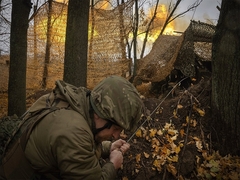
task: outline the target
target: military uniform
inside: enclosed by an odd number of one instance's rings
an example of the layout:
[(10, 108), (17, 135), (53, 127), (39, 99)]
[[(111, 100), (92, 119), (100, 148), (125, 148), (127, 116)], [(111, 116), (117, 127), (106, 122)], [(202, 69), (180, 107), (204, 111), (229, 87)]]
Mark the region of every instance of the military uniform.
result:
[[(102, 118), (110, 120), (122, 127), (129, 130), (133, 129), (140, 117), (142, 110), (142, 106), (140, 98), (135, 90), (129, 82), (122, 78), (117, 79), (127, 84), (118, 84), (117, 87), (111, 87), (112, 85), (116, 86), (114, 78), (119, 78), (114, 76), (112, 80), (108, 78), (107, 88), (105, 83), (101, 83), (92, 90), (91, 94), (88, 89), (81, 87), (77, 88), (62, 81), (57, 81), (57, 85), (55, 89), (52, 93), (42, 96), (39, 100), (35, 102), (29, 110), (26, 118), (46, 107), (50, 108), (55, 107), (54, 111), (46, 115), (32, 130), (25, 148), (25, 156), (34, 171), (28, 171), (26, 167), (26, 162), (21, 161), (18, 165), (19, 169), (14, 170), (8, 175), (9, 179), (18, 179), (18, 177), (24, 177), (24, 179), (40, 179), (44, 178), (49, 179), (87, 179), (91, 180), (100, 179), (116, 179), (116, 171), (112, 162), (107, 162), (102, 165), (98, 162), (101, 157), (108, 157), (110, 153), (111, 142), (107, 140), (98, 145), (94, 139), (94, 129), (95, 125), (91, 115), (91, 109)], [(119, 104), (119, 89), (121, 93), (120, 97), (126, 97), (121, 99), (122, 104)], [(30, 117), (26, 122), (26, 124), (31, 121)], [(26, 128), (26, 126), (22, 126), (22, 131)], [(135, 91), (128, 92), (133, 88)], [(131, 94), (135, 94), (133, 99)], [(115, 93), (116, 98), (112, 98)], [(106, 88), (108, 90), (105, 94)]]

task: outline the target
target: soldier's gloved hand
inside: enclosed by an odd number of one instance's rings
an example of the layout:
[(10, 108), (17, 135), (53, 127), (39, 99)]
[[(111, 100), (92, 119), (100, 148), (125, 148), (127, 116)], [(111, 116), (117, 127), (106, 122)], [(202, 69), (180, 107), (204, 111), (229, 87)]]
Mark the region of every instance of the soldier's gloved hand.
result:
[(110, 162), (112, 162), (115, 168), (115, 169), (119, 169), (121, 166), (123, 162), (123, 157), (122, 153), (118, 150), (114, 150), (110, 153), (110, 157), (108, 158), (110, 158)]
[(123, 154), (130, 148), (130, 144), (125, 141), (125, 140), (120, 139), (112, 143), (111, 147), (111, 151), (116, 150), (120, 150)]

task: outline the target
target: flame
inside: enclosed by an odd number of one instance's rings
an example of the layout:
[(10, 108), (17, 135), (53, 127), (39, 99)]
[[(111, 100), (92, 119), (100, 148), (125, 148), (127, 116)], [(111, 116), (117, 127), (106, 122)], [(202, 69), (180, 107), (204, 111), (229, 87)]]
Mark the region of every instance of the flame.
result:
[(69, 0), (55, 0), (55, 2), (63, 3), (67, 4)]
[[(157, 39), (158, 35), (161, 30), (168, 15), (168, 13), (166, 5), (162, 4), (160, 4), (157, 9), (157, 13), (153, 23), (153, 28), (152, 34), (153, 42)], [(168, 24), (163, 33), (164, 34), (170, 35), (174, 35), (174, 29), (175, 25), (174, 21), (173, 21)], [(148, 19), (152, 18), (154, 13), (155, 7), (151, 7), (149, 10), (149, 16), (147, 17)]]
[(102, 9), (107, 10), (111, 9), (111, 8), (110, 4), (108, 0), (102, 0), (104, 1), (99, 1), (95, 6), (96, 9)]
[[(148, 35), (148, 42), (152, 43), (156, 41), (163, 26), (168, 14), (166, 6), (163, 4), (162, 4), (158, 6), (157, 13), (153, 23), (152, 24), (152, 31), (151, 29)], [(142, 23), (142, 27), (139, 28), (138, 37), (138, 39), (142, 42), (144, 41), (146, 33), (144, 32), (154, 14), (155, 7), (152, 7), (148, 9), (148, 16), (144, 19)], [(165, 29), (163, 34), (168, 35), (174, 35), (174, 29), (175, 25), (174, 21), (173, 21), (169, 23)], [(133, 38), (133, 34), (132, 33), (128, 35), (130, 36), (128, 37)]]

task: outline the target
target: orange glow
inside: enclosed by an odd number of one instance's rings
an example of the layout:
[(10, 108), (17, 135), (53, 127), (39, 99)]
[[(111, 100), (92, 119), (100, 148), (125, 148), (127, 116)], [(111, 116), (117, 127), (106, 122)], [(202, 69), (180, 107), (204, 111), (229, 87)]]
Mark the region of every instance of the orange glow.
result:
[(69, 0), (55, 0), (55, 2), (63, 3), (67, 4)]
[[(161, 26), (157, 28), (159, 30), (157, 31), (161, 30), (167, 17), (169, 12), (167, 10), (166, 6), (163, 4), (162, 4), (158, 6), (158, 8), (155, 20), (154, 21), (156, 24), (156, 26)], [(173, 21), (169, 23), (165, 29), (163, 34), (171, 35), (175, 34), (173, 33), (174, 29), (174, 25), (175, 27), (174, 21)], [(155, 7), (150, 10), (151, 12), (151, 16), (153, 16), (154, 11)]]
[[(156, 16), (151, 26), (151, 29), (148, 35), (148, 42), (153, 43), (158, 37), (162, 28), (167, 17), (167, 10), (166, 6), (162, 4), (163, 5), (159, 5), (158, 8)], [(143, 42), (146, 34), (144, 31), (145, 31), (147, 26), (153, 16), (155, 8), (156, 7), (153, 7), (149, 9), (148, 18), (147, 16), (145, 22), (149, 22), (147, 23), (145, 23), (144, 26), (139, 28), (138, 39)], [(168, 35), (174, 35), (174, 25), (175, 27), (174, 21), (173, 21), (169, 23), (165, 29), (163, 34)], [(132, 33), (128, 36), (131, 38), (133, 38), (133, 34)]]
[(95, 6), (96, 9), (100, 9), (109, 10), (111, 6), (110, 7), (109, 1), (105, 0), (101, 1), (99, 1)]

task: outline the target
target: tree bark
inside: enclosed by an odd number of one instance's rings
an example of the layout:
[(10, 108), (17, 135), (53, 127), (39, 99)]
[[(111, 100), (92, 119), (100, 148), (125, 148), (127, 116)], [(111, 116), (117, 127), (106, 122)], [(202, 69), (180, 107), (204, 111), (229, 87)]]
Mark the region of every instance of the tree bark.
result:
[(83, 1), (75, 0), (69, 0), (68, 9), (68, 13), (66, 33), (65, 51), (64, 64), (64, 81), (65, 81), (76, 86), (86, 86), (87, 76), (87, 63), (88, 41), (88, 30), (89, 10), (90, 0), (81, 0)]
[(23, 114), (26, 110), (26, 72), (27, 50), (27, 41), (28, 19), (31, 7), (31, 0), (12, 0), (12, 15), (11, 24), (10, 47), (10, 65), (9, 72), (8, 95), (8, 115), (12, 115), (15, 114), (19, 116)]
[(52, 17), (53, 11), (52, 6), (53, 0), (49, 0), (48, 3), (48, 14), (47, 27), (46, 44), (46, 48), (44, 64), (43, 74), (42, 81), (42, 87), (44, 90), (47, 86), (48, 71), (48, 67), (50, 62), (50, 58), (52, 42)]
[(216, 28), (216, 32), (213, 41), (213, 53), (212, 57), (213, 61), (212, 68), (213, 69), (212, 76), (212, 105), (213, 117), (212, 126), (214, 129), (213, 138), (218, 141), (216, 148), (223, 154), (227, 154), (229, 153), (234, 154), (239, 153), (240, 147), (240, 27), (239, 23), (240, 11), (240, 3), (235, 0), (223, 0), (218, 23)]
[(135, 0), (135, 12), (134, 25), (133, 29), (134, 27), (133, 34), (133, 52), (134, 64), (133, 75), (133, 79), (136, 75), (137, 69), (137, 62), (138, 64), (137, 55), (137, 41), (138, 29), (139, 19), (138, 4), (138, 0)]

